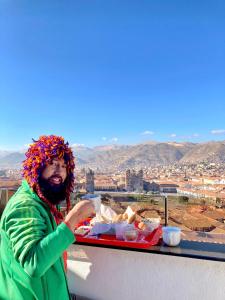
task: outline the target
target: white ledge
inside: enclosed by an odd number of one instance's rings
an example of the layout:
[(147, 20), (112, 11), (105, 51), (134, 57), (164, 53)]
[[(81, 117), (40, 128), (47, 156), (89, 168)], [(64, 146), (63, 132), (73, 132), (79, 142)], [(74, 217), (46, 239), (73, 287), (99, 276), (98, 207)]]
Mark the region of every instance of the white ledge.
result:
[(160, 300), (164, 299), (171, 300), (178, 300), (183, 299), (197, 300), (201, 299), (208, 300), (224, 300), (225, 288), (224, 262), (220, 262), (204, 260), (198, 260), (185, 257), (180, 257), (132, 251), (121, 250), (106, 248), (100, 248), (74, 244), (69, 249), (68, 272), (68, 278), (69, 288), (71, 292), (91, 299), (102, 300), (138, 300)]

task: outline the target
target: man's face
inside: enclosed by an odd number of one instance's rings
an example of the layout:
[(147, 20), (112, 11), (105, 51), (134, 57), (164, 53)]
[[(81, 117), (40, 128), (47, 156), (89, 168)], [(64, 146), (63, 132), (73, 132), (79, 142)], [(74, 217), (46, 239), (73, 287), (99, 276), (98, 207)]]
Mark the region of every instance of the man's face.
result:
[(39, 179), (39, 184), (42, 191), (45, 197), (53, 204), (58, 204), (65, 199), (66, 195), (66, 189), (67, 167), (64, 160), (65, 159), (57, 159), (55, 158), (45, 167)]
[(42, 173), (42, 178), (49, 181), (49, 183), (53, 185), (57, 185), (62, 184), (65, 180), (67, 176), (67, 167), (65, 163), (64, 159), (60, 159), (54, 158), (51, 163), (46, 166)]

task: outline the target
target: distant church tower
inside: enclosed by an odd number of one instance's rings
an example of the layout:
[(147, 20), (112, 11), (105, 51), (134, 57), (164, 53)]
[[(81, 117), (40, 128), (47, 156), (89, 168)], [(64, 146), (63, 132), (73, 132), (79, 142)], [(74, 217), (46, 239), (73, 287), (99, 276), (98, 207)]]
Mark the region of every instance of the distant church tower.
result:
[(143, 192), (143, 170), (141, 170), (138, 172), (137, 173), (133, 170), (127, 170), (125, 176), (125, 187), (126, 191), (131, 192)]
[(143, 192), (144, 183), (143, 178), (143, 176), (144, 174), (142, 169), (138, 172), (137, 177), (137, 181), (136, 190), (139, 192)]
[(126, 171), (125, 178), (125, 187), (126, 191), (130, 192), (131, 190), (132, 192), (132, 180), (131, 171), (129, 169)]
[(93, 170), (89, 169), (86, 173), (86, 192), (89, 193), (94, 193), (94, 174)]

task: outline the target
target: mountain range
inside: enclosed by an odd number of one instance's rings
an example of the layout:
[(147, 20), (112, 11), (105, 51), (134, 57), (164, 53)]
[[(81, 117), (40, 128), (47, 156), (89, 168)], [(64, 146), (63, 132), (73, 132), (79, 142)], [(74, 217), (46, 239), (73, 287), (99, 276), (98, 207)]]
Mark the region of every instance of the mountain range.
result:
[[(186, 142), (182, 143), (172, 142), (157, 142), (151, 141), (135, 145), (108, 145), (91, 148), (83, 146), (77, 146), (73, 147), (74, 154), (76, 158), (76, 166), (79, 168), (88, 167), (105, 171), (114, 170), (124, 170), (130, 168), (140, 168), (158, 165), (166, 165), (175, 163), (186, 164), (194, 164), (203, 162), (212, 163), (225, 163), (225, 141), (216, 141), (201, 143), (194, 143)], [(13, 168), (21, 168), (21, 163), (25, 158), (25, 152), (0, 151), (0, 169)]]

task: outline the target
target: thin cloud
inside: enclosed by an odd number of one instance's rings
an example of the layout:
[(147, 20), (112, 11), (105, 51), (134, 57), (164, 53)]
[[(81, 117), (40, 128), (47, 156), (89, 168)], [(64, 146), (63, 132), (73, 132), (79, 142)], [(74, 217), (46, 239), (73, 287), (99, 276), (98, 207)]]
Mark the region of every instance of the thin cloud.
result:
[(113, 142), (117, 142), (118, 140), (118, 138), (116, 137), (114, 137), (109, 141)]
[(84, 144), (74, 143), (74, 145), (73, 143), (71, 147), (73, 148), (80, 147), (84, 147), (86, 145)]
[(197, 133), (196, 133), (189, 135), (178, 135), (175, 133), (173, 133), (169, 135), (169, 138), (174, 138), (172, 139), (177, 138), (175, 139), (185, 141), (194, 139), (199, 137), (200, 135)]
[(201, 136), (197, 133), (194, 133), (193, 136), (194, 137), (198, 137)]
[(142, 131), (141, 135), (153, 135), (155, 133), (152, 131), (147, 130), (143, 132)]
[(211, 130), (211, 132), (210, 133), (214, 135), (225, 134), (225, 130), (223, 129), (219, 129), (215, 130)]
[(200, 135), (197, 133), (189, 135), (177, 136), (177, 138), (179, 138), (188, 140), (199, 137)]
[(118, 138), (117, 137), (109, 138), (103, 137), (101, 138), (105, 143), (107, 141), (109, 143), (114, 143), (118, 142)]

